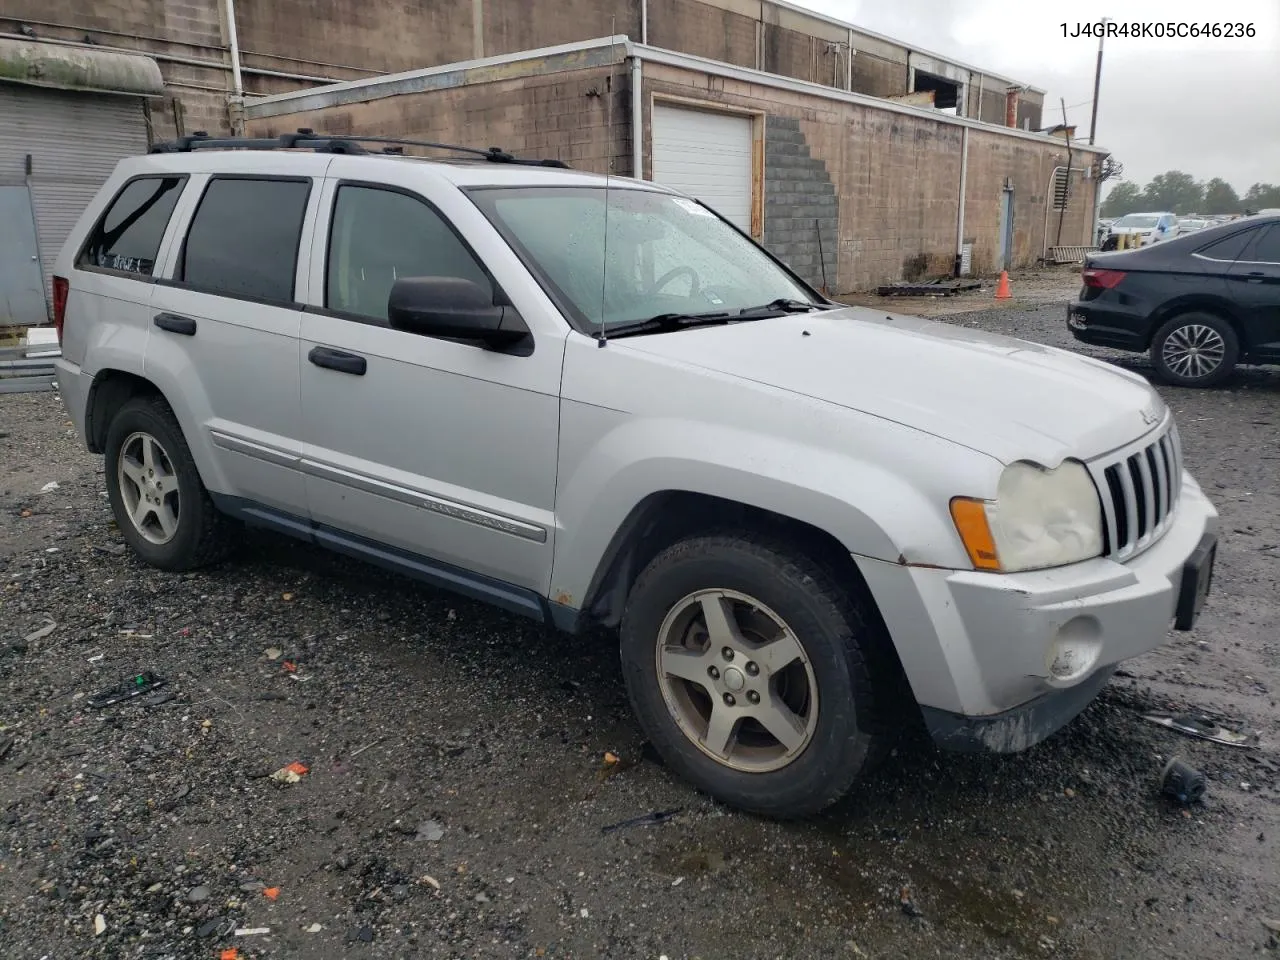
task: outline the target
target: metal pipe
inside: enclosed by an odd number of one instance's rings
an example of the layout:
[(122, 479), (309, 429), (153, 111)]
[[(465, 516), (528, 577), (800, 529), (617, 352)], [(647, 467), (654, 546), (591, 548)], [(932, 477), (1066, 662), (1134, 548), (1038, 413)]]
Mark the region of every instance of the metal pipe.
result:
[(853, 31), (851, 28), (848, 33), (846, 68), (846, 90), (851, 92), (853, 79), (852, 60), (854, 55), (853, 38)]
[(643, 179), (643, 134), (642, 61), (639, 56), (631, 56), (630, 61), (632, 164), (632, 175), (634, 179)]
[(242, 100), (243, 96), (243, 88), (234, 4), (234, 0), (224, 0), (228, 34), (229, 50), (233, 79), (233, 89), (235, 97)]
[(648, 46), (648, 0), (641, 0), (640, 6), (641, 20), (641, 43)]
[(979, 72), (979, 80), (977, 96), (977, 109), (975, 119), (982, 121), (982, 117), (983, 105), (982, 100), (983, 96), (984, 74)]
[[(225, 62), (142, 51), (137, 49), (104, 44), (86, 44), (81, 42), (47, 38), (42, 38), (37, 42), (89, 50), (100, 50), (146, 57), (159, 61), (188, 65), (223, 71), (228, 70)], [(243, 73), (259, 76), (268, 76), (320, 84), (330, 84), (343, 82), (335, 78), (306, 75), (244, 66)], [(30, 41), (31, 38), (21, 34), (0, 32), (0, 38)]]
[(964, 127), (962, 133), (961, 164), (960, 169), (957, 223), (955, 276), (960, 277), (963, 252), (965, 221), (965, 209), (967, 178), (967, 169), (969, 146), (969, 127)]

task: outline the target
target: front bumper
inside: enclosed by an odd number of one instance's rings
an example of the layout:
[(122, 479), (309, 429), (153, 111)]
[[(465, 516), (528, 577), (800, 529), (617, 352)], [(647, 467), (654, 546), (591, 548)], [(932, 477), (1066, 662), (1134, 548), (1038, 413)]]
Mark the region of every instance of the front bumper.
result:
[[(1162, 539), (1124, 564), (1100, 558), (1056, 569), (1014, 574), (997, 574), (921, 567), (855, 558), (883, 614), (917, 701), (934, 736), (943, 747), (1022, 750), (1054, 732), (1085, 707), (1120, 662), (1164, 644), (1187, 590), (1205, 592), (1211, 572), (1218, 517), (1195, 481), (1185, 472), (1175, 518)], [(1208, 569), (1199, 578), (1187, 576), (1189, 559)]]

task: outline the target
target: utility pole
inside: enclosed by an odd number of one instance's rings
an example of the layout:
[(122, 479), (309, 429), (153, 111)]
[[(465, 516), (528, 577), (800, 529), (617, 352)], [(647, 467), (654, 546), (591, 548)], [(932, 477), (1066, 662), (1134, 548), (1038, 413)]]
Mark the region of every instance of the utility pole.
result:
[[(1095, 142), (1095, 137), (1099, 95), (1103, 58), (1103, 36), (1099, 36), (1096, 64), (1094, 88), (1092, 104), (1089, 140), (1091, 147)], [(1100, 22), (1105, 35), (1105, 27), (1111, 18), (1104, 17)]]

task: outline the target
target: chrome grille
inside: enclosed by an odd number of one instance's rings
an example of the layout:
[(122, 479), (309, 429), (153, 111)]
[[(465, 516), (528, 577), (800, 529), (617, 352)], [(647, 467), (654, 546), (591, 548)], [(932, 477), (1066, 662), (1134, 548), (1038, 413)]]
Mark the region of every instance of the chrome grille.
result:
[(1144, 550), (1162, 536), (1172, 519), (1179, 495), (1182, 475), (1180, 442), (1176, 428), (1171, 419), (1154, 441), (1145, 437), (1141, 443), (1089, 465), (1102, 502), (1106, 543), (1104, 554), (1118, 560), (1125, 560)]

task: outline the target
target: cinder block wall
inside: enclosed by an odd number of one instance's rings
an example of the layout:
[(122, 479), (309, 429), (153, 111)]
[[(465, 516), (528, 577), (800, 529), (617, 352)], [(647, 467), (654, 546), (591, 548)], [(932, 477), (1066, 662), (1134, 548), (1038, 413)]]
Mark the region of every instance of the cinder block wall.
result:
[(766, 247), (813, 286), (834, 293), (837, 283), (839, 214), (839, 198), (825, 162), (812, 155), (805, 133), (798, 120), (770, 114), (765, 121), (764, 176), (765, 201), (763, 241)]
[[(920, 117), (724, 78), (709, 83), (706, 75), (663, 65), (645, 64), (646, 130), (650, 96), (658, 95), (765, 112), (764, 242), (784, 260), (796, 257), (798, 273), (820, 272), (815, 235), (812, 250), (797, 246), (805, 241), (797, 221), (807, 220), (812, 235), (813, 216), (827, 213), (815, 200), (826, 178), (833, 184), (838, 237), (834, 275), (828, 283), (833, 293), (846, 293), (904, 279), (950, 275), (955, 261), (963, 128), (924, 116)], [(1032, 265), (1042, 256), (1045, 236), (1045, 197), (1054, 166), (1066, 164), (1066, 146), (971, 129), (966, 187), (964, 238), (974, 244), (972, 271), (978, 274), (993, 272), (999, 247), (1000, 207), (1005, 178), (1013, 178), (1015, 204), (1013, 262), (1015, 269)], [(1083, 244), (1092, 212), (1094, 183), (1074, 178), (1062, 232), (1063, 244)], [(780, 157), (791, 152), (797, 130), (812, 164), (779, 163)], [(1057, 231), (1057, 213), (1048, 221), (1051, 246)], [(651, 176), (652, 165), (646, 141), (644, 170)], [(1076, 164), (1091, 162), (1088, 155), (1076, 154)]]

